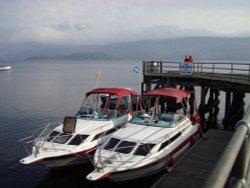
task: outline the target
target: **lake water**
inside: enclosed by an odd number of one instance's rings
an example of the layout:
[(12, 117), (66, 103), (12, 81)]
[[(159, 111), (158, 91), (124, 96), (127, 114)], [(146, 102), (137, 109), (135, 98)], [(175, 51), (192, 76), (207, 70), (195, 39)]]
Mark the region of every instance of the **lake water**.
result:
[[(51, 171), (40, 165), (25, 166), (20, 164), (19, 160), (28, 154), (17, 140), (30, 135), (35, 130), (43, 126), (52, 121), (62, 121), (66, 115), (74, 115), (81, 105), (85, 93), (95, 87), (96, 83), (96, 73), (101, 70), (101, 76), (99, 84), (100, 87), (127, 87), (140, 92), (139, 83), (141, 79), (140, 74), (133, 73), (133, 68), (137, 66), (142, 67), (142, 61), (21, 61), (17, 62), (12, 62), (12, 71), (0, 71), (0, 141), (1, 145), (0, 150), (0, 188), (10, 188), (15, 187), (26, 188), (35, 187), (39, 188), (70, 187), (104, 188), (109, 187), (132, 187), (149, 188), (162, 174), (124, 184), (115, 184), (107, 181), (96, 184), (86, 181), (85, 176), (93, 170), (92, 164), (83, 165), (67, 168), (58, 169)], [(248, 95), (245, 100), (247, 105), (250, 102)], [(224, 98), (223, 92), (221, 102), (223, 108)], [(219, 113), (224, 114), (223, 110)]]
[(101, 70), (101, 76), (99, 84), (100, 87), (127, 87), (139, 92), (139, 84), (140, 76), (132, 71), (133, 67), (137, 66), (142, 67), (142, 62), (138, 61), (39, 61), (21, 61), (12, 63), (12, 71), (0, 71), (0, 141), (1, 145), (0, 150), (0, 188), (6, 188), (19, 187), (23, 188), (36, 187), (42, 188), (53, 187), (126, 187), (130, 186), (149, 187), (160, 175), (154, 176), (147, 180), (131, 182), (128, 184), (117, 185), (109, 182), (102, 182), (95, 184), (86, 181), (85, 176), (94, 169), (90, 164), (55, 170), (51, 171), (42, 166), (37, 165), (31, 166), (27, 166), (19, 164), (19, 160), (28, 154), (17, 140), (30, 135), (35, 130), (51, 121), (62, 121), (65, 115), (74, 115), (77, 111), (82, 103), (85, 92), (94, 88), (96, 84), (96, 75), (97, 71)]

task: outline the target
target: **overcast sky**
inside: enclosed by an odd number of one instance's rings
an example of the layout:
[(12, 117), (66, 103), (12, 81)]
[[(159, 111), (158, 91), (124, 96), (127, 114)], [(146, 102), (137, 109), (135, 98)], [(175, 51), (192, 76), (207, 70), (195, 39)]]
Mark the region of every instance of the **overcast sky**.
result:
[(27, 42), (47, 44), (104, 44), (125, 41), (179, 37), (192, 36), (250, 36), (250, 0), (0, 0), (0, 37), (2, 43), (11, 43), (13, 44)]

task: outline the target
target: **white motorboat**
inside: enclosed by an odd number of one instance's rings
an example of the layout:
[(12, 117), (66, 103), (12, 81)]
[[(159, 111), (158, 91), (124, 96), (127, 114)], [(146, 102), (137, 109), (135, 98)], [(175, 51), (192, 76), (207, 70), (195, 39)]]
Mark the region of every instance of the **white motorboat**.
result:
[[(149, 91), (145, 93), (149, 98), (148, 102), (155, 101), (153, 107), (149, 106), (147, 112), (137, 112), (127, 124), (112, 135), (101, 147), (96, 150), (94, 157), (95, 170), (89, 174), (86, 178), (91, 181), (96, 181), (107, 178), (115, 182), (119, 182), (131, 180), (155, 174), (165, 169), (170, 169), (175, 163), (199, 138), (200, 134), (202, 134), (199, 123), (198, 113), (195, 114), (192, 122), (188, 113), (190, 109), (188, 100), (190, 95), (188, 91), (171, 88), (162, 88)], [(182, 108), (178, 110), (173, 110), (173, 102), (175, 106), (182, 106)], [(160, 104), (164, 99), (167, 103), (165, 105), (160, 107)], [(168, 112), (168, 109), (172, 109), (172, 112)], [(180, 100), (180, 103), (175, 102)]]
[(110, 136), (114, 132), (123, 126), (132, 117), (133, 113), (141, 108), (139, 97), (139, 95), (135, 92), (125, 88), (97, 88), (85, 94), (86, 96), (82, 105), (75, 117), (65, 117), (63, 123), (50, 123), (41, 131), (36, 131), (32, 136), (19, 140), (24, 144), (25, 148), (29, 155), (19, 161), (23, 164), (44, 163), (48, 167), (56, 167), (83, 163), (91, 160), (90, 154)]
[(0, 71), (10, 70), (11, 68), (11, 66), (9, 65), (0, 65)]

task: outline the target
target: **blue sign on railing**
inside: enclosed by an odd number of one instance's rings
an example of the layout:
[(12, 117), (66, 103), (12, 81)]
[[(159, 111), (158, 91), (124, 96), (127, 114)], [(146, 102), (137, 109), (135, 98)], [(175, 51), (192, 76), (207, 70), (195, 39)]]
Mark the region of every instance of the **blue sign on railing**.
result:
[(180, 75), (192, 75), (193, 73), (193, 64), (189, 62), (181, 62), (180, 65)]

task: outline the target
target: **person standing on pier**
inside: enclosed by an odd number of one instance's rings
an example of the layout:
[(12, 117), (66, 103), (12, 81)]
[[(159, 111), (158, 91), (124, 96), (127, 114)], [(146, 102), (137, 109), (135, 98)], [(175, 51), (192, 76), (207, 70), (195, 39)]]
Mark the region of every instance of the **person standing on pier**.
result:
[(192, 63), (193, 67), (193, 70), (195, 65), (195, 64), (193, 59), (191, 55), (189, 56), (186, 55), (184, 59), (184, 62)]
[(194, 61), (192, 57), (193, 56), (189, 56), (188, 58), (188, 62), (193, 63), (194, 63)]
[(185, 54), (184, 62), (189, 62), (189, 57), (186, 55)]
[(192, 63), (193, 67), (194, 70), (195, 65), (194, 61), (192, 57), (193, 56), (189, 56), (188, 60), (189, 59), (188, 63), (189, 62)]

